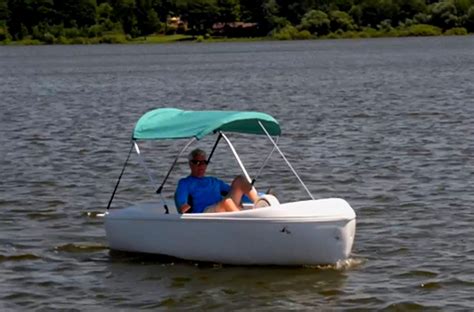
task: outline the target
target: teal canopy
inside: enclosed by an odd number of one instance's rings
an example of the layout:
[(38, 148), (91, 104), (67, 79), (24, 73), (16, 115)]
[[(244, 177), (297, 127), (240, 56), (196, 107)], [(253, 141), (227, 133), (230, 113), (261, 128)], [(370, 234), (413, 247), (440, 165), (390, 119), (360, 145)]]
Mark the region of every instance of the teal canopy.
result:
[(281, 130), (279, 124), (273, 117), (267, 114), (259, 112), (217, 111), (187, 111), (171, 108), (161, 108), (147, 112), (138, 120), (133, 133), (133, 139), (138, 140), (169, 139), (178, 139), (195, 137), (200, 139), (209, 134), (217, 131), (245, 133), (250, 134), (265, 134), (257, 121), (261, 122), (270, 135), (281, 135)]

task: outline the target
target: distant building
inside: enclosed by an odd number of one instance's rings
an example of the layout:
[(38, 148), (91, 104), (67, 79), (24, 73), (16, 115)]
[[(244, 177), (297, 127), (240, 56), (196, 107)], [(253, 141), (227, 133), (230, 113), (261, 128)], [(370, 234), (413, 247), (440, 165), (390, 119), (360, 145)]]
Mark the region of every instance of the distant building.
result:
[(185, 33), (187, 30), (187, 22), (181, 20), (181, 17), (177, 16), (172, 16), (174, 17), (168, 17), (166, 24), (167, 32), (181, 33)]
[(218, 36), (237, 37), (252, 37), (258, 35), (258, 23), (238, 22), (222, 22), (218, 23), (214, 23), (212, 27), (213, 34)]

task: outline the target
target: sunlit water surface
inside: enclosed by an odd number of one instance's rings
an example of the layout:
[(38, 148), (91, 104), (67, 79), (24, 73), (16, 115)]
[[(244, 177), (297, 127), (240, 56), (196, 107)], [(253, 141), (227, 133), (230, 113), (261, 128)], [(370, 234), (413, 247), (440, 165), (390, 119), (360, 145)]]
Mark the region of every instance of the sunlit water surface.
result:
[[(0, 47), (0, 310), (106, 310), (167, 309), (264, 310), (439, 310), (470, 310), (474, 305), (474, 160), (474, 37), (436, 38), (199, 44)], [(130, 131), (143, 112), (156, 107), (178, 107), (186, 109), (225, 109), (266, 111), (282, 122), (281, 147), (316, 198), (341, 197), (348, 201), (357, 213), (357, 236), (350, 260), (333, 267), (242, 267), (198, 263), (112, 252), (107, 247), (102, 219), (95, 215), (104, 211), (129, 148)], [(306, 193), (276, 154), (257, 185), (263, 190), (271, 186), (282, 202), (308, 198)], [(137, 200), (156, 198), (135, 156), (125, 175), (113, 205), (116, 209)], [(142, 145), (144, 156), (156, 179), (161, 179), (184, 142), (150, 142)], [(248, 170), (254, 175), (269, 144), (260, 138), (232, 136)], [(240, 170), (223, 144), (208, 171), (229, 181)], [(164, 192), (169, 199), (178, 178), (188, 172), (183, 158)], [(198, 145), (209, 149), (212, 144), (212, 137)]]

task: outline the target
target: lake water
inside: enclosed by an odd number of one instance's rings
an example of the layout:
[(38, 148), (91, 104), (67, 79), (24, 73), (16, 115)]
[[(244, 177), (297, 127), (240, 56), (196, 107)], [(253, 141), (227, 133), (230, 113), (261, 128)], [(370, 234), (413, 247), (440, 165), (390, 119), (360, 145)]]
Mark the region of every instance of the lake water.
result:
[[(112, 310), (163, 309), (194, 310), (390, 310), (473, 310), (474, 301), (474, 36), (458, 37), (204, 44), (0, 47), (0, 310)], [(107, 247), (102, 219), (95, 215), (105, 209), (129, 148), (132, 127), (141, 114), (155, 107), (177, 107), (187, 109), (225, 109), (265, 111), (275, 116), (282, 124), (281, 147), (316, 198), (344, 197), (357, 213), (357, 233), (351, 259), (338, 265), (322, 267), (245, 267), (207, 264), (112, 252)], [(272, 185), (281, 202), (308, 198), (276, 153), (257, 186), (264, 190)], [(135, 200), (154, 199), (153, 189), (133, 156), (112, 207), (120, 208)], [(155, 177), (159, 180), (184, 142), (154, 142), (142, 145), (143, 153)], [(238, 136), (236, 147), (252, 174), (256, 172), (263, 150), (268, 148), (264, 140)], [(227, 180), (240, 171), (223, 144), (208, 171)], [(188, 171), (182, 159), (164, 192), (169, 199), (177, 179)], [(198, 145), (208, 149), (212, 138)]]

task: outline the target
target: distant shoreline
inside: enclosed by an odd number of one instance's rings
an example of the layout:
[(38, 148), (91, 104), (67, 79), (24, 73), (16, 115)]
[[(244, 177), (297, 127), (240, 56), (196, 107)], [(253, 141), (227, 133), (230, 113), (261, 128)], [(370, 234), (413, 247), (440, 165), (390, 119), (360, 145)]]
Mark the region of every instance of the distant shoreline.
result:
[(17, 41), (6, 40), (0, 42), (0, 45), (6, 46), (49, 45), (73, 45), (104, 44), (164, 44), (186, 42), (242, 42), (265, 41), (317, 40), (326, 39), (353, 39), (376, 38), (414, 37), (441, 36), (468, 36), (473, 34), (467, 32), (464, 28), (453, 28), (444, 32), (439, 28), (429, 25), (419, 24), (401, 29), (396, 29), (380, 30), (369, 28), (359, 31), (352, 31), (331, 33), (327, 35), (318, 37), (299, 32), (292, 28), (284, 29), (270, 36), (262, 37), (241, 37), (235, 38), (227, 37), (223, 37), (180, 35), (152, 35), (133, 38), (120, 33), (110, 34), (98, 37), (89, 38), (85, 37), (67, 38), (63, 38), (50, 42), (46, 42), (29, 38)]

